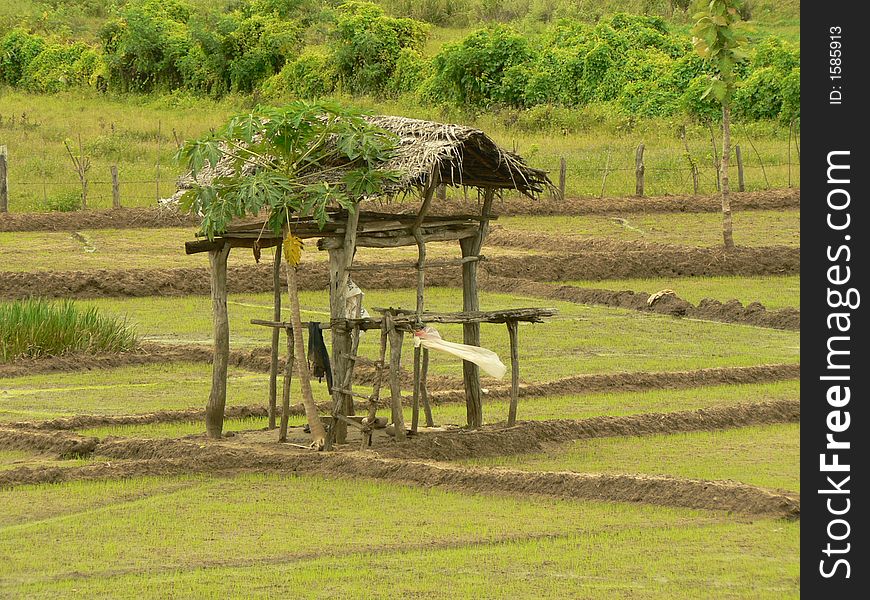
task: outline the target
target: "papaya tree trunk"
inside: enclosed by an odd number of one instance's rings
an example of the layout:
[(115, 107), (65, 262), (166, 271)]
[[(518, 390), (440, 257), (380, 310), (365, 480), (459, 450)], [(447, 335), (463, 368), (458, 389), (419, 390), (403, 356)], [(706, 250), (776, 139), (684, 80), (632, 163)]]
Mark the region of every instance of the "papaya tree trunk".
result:
[(294, 336), (294, 353), (297, 358), (295, 362), (300, 380), (303, 404), (310, 429), (312, 440), (312, 446), (319, 450), (323, 449), (325, 442), (326, 434), (315, 403), (310, 383), (310, 374), (304, 349), (300, 306), (298, 295), (297, 268), (285, 262), (288, 286), (288, 293), (291, 306), (291, 323)]
[(725, 249), (729, 250), (734, 249), (731, 206), (729, 176), (729, 166), (731, 145), (730, 134), (730, 106), (727, 102), (723, 104), (723, 151), (721, 163), (721, 183), (723, 226), (723, 237)]

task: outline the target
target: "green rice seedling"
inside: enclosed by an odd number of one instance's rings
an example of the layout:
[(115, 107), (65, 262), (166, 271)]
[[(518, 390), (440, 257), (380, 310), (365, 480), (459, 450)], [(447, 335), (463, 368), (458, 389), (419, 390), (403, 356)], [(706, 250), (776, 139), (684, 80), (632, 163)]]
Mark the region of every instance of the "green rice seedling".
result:
[(94, 307), (81, 307), (70, 301), (55, 302), (36, 298), (0, 304), (0, 362), (7, 362), (20, 357), (31, 357), (55, 356), (85, 352), (119, 352), (134, 349), (137, 344), (137, 334), (124, 318), (104, 316)]

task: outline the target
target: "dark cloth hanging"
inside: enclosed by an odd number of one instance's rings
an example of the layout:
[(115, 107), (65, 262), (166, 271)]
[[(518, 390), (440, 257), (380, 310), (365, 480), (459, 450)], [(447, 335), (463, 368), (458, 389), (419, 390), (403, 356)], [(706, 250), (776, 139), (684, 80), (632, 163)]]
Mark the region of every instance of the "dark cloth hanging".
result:
[(323, 377), (326, 377), (328, 390), (330, 394), (332, 393), (333, 377), (329, 356), (324, 340), (322, 330), (319, 322), (309, 322), (308, 327), (308, 364), (313, 376), (318, 378), (318, 381), (322, 382)]

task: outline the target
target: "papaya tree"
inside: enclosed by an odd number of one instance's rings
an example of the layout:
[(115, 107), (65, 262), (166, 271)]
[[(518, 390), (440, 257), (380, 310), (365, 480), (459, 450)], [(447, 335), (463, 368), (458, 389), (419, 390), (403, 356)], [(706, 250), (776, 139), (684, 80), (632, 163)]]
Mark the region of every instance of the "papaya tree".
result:
[[(291, 216), (313, 216), (321, 227), (327, 222), (327, 208), (339, 206), (353, 212), (362, 198), (380, 194), (385, 184), (395, 179), (396, 174), (379, 168), (392, 152), (397, 141), (394, 135), (371, 125), (360, 111), (334, 103), (297, 101), (279, 108), (258, 107), (248, 114), (234, 117), (223, 127), (182, 146), (175, 157), (191, 171), (193, 185), (181, 198), (181, 209), (201, 216), (201, 233), (211, 239), (223, 233), (232, 219), (268, 213), (266, 226), (283, 238), (288, 257), (298, 256), (299, 240), (292, 235)], [(299, 374), (306, 416), (310, 425), (313, 446), (321, 449), (326, 435), (310, 389), (310, 377), (304, 351), (297, 282), (298, 258), (286, 263), (296, 366)]]
[(730, 127), (731, 104), (736, 82), (735, 68), (740, 60), (744, 58), (742, 47), (747, 41), (742, 32), (740, 10), (742, 6), (742, 0), (701, 0), (698, 5), (700, 10), (695, 16), (695, 24), (692, 31), (694, 48), (698, 54), (709, 62), (715, 73), (711, 78), (710, 85), (702, 95), (702, 99), (712, 95), (722, 106), (723, 151), (720, 165), (723, 223), (723, 237), (725, 249), (729, 250), (734, 248), (729, 179), (729, 161), (731, 148)]

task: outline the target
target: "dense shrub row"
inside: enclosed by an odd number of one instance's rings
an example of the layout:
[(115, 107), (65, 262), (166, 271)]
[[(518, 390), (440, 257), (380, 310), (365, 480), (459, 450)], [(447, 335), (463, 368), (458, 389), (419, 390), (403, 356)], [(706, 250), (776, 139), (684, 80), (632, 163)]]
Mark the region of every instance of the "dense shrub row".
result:
[[(688, 114), (705, 120), (719, 118), (716, 102), (700, 98), (707, 87), (708, 67), (694, 52), (689, 37), (672, 33), (661, 17), (617, 14), (593, 25), (573, 19), (560, 19), (532, 37), (499, 23), (474, 31), (460, 41), (445, 45), (432, 59), (423, 55), (429, 25), (416, 19), (390, 17), (375, 3), (351, 1), (330, 9), (310, 0), (238, 0), (233, 10), (194, 11), (184, 0), (131, 0), (102, 27), (98, 49), (80, 43), (64, 44), (14, 28), (0, 40), (0, 81), (35, 91), (50, 91), (81, 84), (127, 91), (184, 90), (216, 96), (229, 92), (260, 92), (272, 98), (312, 98), (336, 93), (382, 97), (412, 96), (419, 102), (484, 109), (498, 106), (527, 110), (539, 106), (579, 107), (600, 104), (625, 114), (650, 117)], [(800, 118), (800, 51), (774, 37), (758, 42), (738, 69), (739, 85), (733, 101), (735, 116), (747, 120)], [(443, 6), (433, 0), (424, 6)]]

